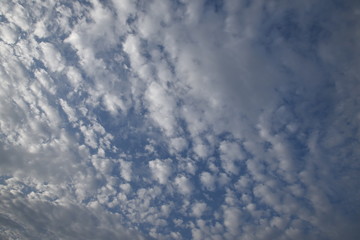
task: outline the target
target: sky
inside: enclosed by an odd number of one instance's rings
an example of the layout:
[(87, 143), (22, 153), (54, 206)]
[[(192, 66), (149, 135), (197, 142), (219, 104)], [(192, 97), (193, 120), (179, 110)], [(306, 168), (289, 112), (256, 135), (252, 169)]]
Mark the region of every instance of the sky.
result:
[(287, 1), (283, 0), (40, 0), (0, 0), (0, 239), (70, 239), (169, 240), (173, 239), (216, 240), (355, 240), (360, 239), (360, 40), (360, 1), (348, 0)]

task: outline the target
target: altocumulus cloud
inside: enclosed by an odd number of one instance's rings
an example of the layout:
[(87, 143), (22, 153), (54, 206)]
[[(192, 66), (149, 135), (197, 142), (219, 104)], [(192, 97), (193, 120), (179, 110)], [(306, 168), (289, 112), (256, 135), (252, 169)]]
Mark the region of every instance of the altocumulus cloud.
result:
[(360, 93), (360, 4), (356, 1), (273, 1), (201, 0), (197, 1), (143, 0), (35, 1), (3, 0), (0, 12), (0, 239), (246, 239), (295, 239), (354, 240), (360, 238), (359, 141)]

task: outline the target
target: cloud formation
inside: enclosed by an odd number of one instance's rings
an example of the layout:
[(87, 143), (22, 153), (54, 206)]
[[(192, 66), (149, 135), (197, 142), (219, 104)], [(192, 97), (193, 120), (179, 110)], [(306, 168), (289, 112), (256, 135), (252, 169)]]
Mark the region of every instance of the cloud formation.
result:
[(312, 2), (262, 1), (160, 1), (100, 0), (82, 1), (15, 1), (5, 0), (0, 11), (0, 239), (232, 239), (359, 239), (360, 207), (359, 176), (359, 62), (359, 3), (316, 0)]

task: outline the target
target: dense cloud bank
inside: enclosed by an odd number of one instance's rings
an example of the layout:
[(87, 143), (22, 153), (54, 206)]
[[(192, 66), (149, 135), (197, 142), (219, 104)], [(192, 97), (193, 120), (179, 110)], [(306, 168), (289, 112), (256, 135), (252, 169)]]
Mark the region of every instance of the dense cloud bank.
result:
[(140, 0), (16, 1), (6, 0), (1, 3), (0, 22), (0, 239), (288, 239), (358, 239), (360, 219), (360, 148), (359, 144), (360, 96), (359, 72), (360, 58), (360, 4), (355, 1), (264, 1), (208, 0), (192, 1)]

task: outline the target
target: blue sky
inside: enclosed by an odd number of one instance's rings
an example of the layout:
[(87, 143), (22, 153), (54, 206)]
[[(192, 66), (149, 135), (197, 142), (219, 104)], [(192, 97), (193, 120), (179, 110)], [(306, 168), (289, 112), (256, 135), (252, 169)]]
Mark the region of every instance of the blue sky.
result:
[(6, 0), (1, 2), (0, 16), (0, 238), (7, 239), (231, 239), (254, 240), (282, 239), (351, 240), (360, 238), (359, 143), (359, 121), (360, 5), (355, 1), (247, 1), (131, 0), (25, 1)]

